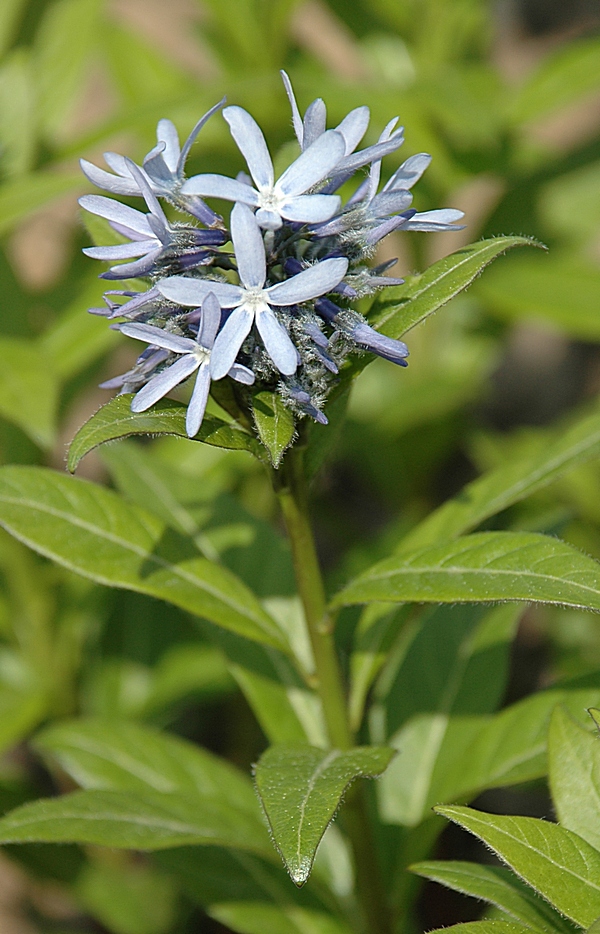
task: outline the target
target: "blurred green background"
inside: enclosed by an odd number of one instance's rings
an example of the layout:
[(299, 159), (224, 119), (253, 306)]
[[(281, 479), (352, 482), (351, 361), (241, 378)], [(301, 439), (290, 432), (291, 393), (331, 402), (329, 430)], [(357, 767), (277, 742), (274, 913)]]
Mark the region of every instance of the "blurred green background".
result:
[[(109, 397), (96, 384), (129, 368), (136, 349), (85, 310), (101, 300), (100, 267), (79, 252), (91, 242), (75, 200), (91, 188), (77, 168), (80, 155), (102, 165), (102, 151), (119, 151), (139, 161), (154, 144), (156, 121), (168, 115), (185, 137), (200, 115), (223, 96), (249, 109), (263, 128), (277, 161), (288, 162), (293, 149), (290, 112), (277, 70), (289, 71), (302, 110), (318, 95), (327, 102), (330, 126), (360, 103), (371, 106), (370, 144), (395, 113), (406, 127), (402, 158), (426, 150), (434, 161), (414, 193), (417, 210), (452, 206), (465, 210), (467, 229), (457, 234), (393, 234), (381, 246), (380, 260), (398, 256), (397, 274), (416, 272), (467, 242), (500, 234), (530, 234), (549, 246), (549, 253), (531, 250), (500, 259), (467, 293), (407, 336), (411, 354), (408, 371), (377, 359), (359, 378), (334, 455), (314, 484), (320, 550), (332, 585), (388, 552), (401, 533), (484, 469), (544, 443), (575, 415), (598, 404), (600, 358), (600, 9), (596, 0), (502, 0), (231, 0), (0, 0), (0, 457), (4, 463), (44, 463), (63, 471), (66, 446), (79, 426)], [(185, 614), (146, 598), (103, 590), (49, 564), (4, 535), (0, 536), (0, 807), (50, 791), (49, 779), (22, 743), (39, 723), (68, 714), (97, 713), (167, 725), (247, 767), (266, 743), (207, 630), (203, 637)], [(284, 614), (294, 584), (268, 481), (249, 457), (170, 438), (148, 443), (123, 442), (85, 458), (79, 474), (115, 486), (212, 550)], [(155, 934), (209, 929), (193, 907), (194, 893), (177, 906), (170, 877), (96, 853), (82, 877), (79, 851), (66, 849), (58, 862), (26, 847), (0, 860), (0, 932), (6, 933), (107, 931), (113, 934)], [(584, 674), (600, 665), (600, 632), (591, 615), (540, 608), (526, 612), (514, 653), (509, 701), (563, 676)], [(589, 463), (494, 521), (499, 527), (554, 532), (600, 559), (600, 466)], [(204, 128), (188, 162), (188, 172), (237, 172), (243, 165), (219, 116)], [(341, 620), (340, 645), (349, 640), (356, 617), (350, 612)], [(460, 917), (426, 913), (422, 924), (448, 923)], [(384, 178), (399, 164), (394, 155), (384, 161)], [(154, 907), (150, 920), (142, 911), (151, 891)]]

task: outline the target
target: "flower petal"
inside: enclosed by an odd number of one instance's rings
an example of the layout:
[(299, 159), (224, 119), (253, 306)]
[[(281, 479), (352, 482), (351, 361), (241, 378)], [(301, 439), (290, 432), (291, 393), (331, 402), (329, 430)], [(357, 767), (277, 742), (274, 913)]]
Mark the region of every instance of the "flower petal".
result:
[(285, 194), (293, 196), (303, 193), (329, 175), (344, 155), (345, 145), (343, 136), (333, 129), (325, 132), (296, 159), (281, 176), (276, 187)]
[(192, 438), (196, 436), (200, 428), (205, 412), (211, 382), (210, 369), (207, 361), (200, 366), (190, 401), (188, 405), (186, 416), (186, 430), (188, 437)]
[(84, 159), (80, 159), (80, 166), (85, 176), (96, 186), (116, 194), (131, 196), (136, 196), (140, 194), (138, 187), (132, 179), (128, 180), (112, 174), (96, 166), (90, 162)]
[(343, 278), (347, 270), (348, 262), (347, 258), (330, 258), (322, 261), (304, 270), (300, 273), (280, 283), (274, 285), (265, 290), (270, 304), (285, 306), (309, 300), (325, 294), (332, 290)]
[(302, 149), (304, 150), (311, 146), (326, 130), (326, 107), (324, 101), (320, 98), (313, 101), (308, 107), (306, 111), (303, 123), (303, 136)]
[(358, 168), (377, 159), (382, 159), (384, 156), (393, 152), (401, 146), (404, 141), (403, 134), (403, 129), (401, 128), (387, 141), (379, 142), (371, 146), (345, 157), (336, 168), (337, 173), (341, 174), (355, 171)]
[(289, 335), (283, 326), (278, 321), (272, 309), (267, 306), (256, 312), (256, 325), (265, 347), (274, 364), (283, 375), (291, 375), (296, 371), (298, 364), (298, 353)]
[(231, 133), (246, 161), (249, 170), (258, 188), (272, 187), (274, 180), (273, 166), (263, 133), (256, 122), (247, 111), (237, 106), (231, 106), (224, 109), (223, 115), (230, 127)]
[(292, 86), (289, 77), (285, 71), (281, 70), (280, 72), (292, 111), (292, 120), (295, 134), (301, 148), (303, 148), (303, 139), (304, 129), (302, 119), (297, 104)]
[(341, 205), (341, 197), (334, 195), (327, 195), (315, 194), (313, 195), (299, 195), (291, 197), (285, 201), (281, 208), (281, 215), (287, 219), (295, 222), (318, 223), (329, 220), (339, 209)]
[(153, 238), (154, 234), (148, 223), (145, 215), (134, 209), (106, 197), (97, 195), (85, 195), (79, 199), (79, 205), (89, 212), (142, 234), (147, 238)]
[(424, 153), (419, 153), (408, 158), (391, 177), (384, 187), (384, 191), (399, 189), (409, 189), (418, 181), (430, 164), (432, 159), (431, 155)]
[(108, 151), (103, 153), (104, 160), (113, 171), (127, 179), (129, 177), (129, 173), (125, 157), (120, 154)]
[(194, 356), (186, 354), (169, 367), (153, 378), (138, 392), (132, 401), (131, 406), (132, 412), (136, 413), (145, 411), (162, 398), (170, 391), (190, 376), (198, 367), (198, 361)]
[(230, 222), (232, 239), (235, 252), (240, 280), (246, 288), (263, 288), (266, 276), (266, 262), (264, 242), (258, 223), (252, 211), (245, 205), (241, 203), (236, 203), (232, 210)]
[(200, 307), (203, 301), (209, 292), (213, 292), (217, 298), (222, 308), (231, 308), (239, 304), (243, 299), (243, 291), (239, 286), (235, 286), (229, 283), (215, 281), (207, 278), (193, 278), (181, 276), (173, 276), (156, 282), (156, 288), (167, 299), (185, 307)]
[(127, 159), (126, 161), (129, 171), (134, 179), (137, 183), (151, 214), (155, 217), (163, 229), (168, 229), (169, 225), (166, 217), (151, 187), (150, 180), (142, 168), (141, 170), (132, 160)]
[(156, 261), (160, 256), (162, 252), (162, 246), (160, 248), (148, 253), (143, 257), (133, 262), (111, 267), (109, 270), (101, 274), (100, 278), (111, 280), (134, 278), (148, 274), (153, 268)]
[(352, 110), (341, 122), (335, 129), (338, 132), (343, 136), (346, 145), (344, 155), (348, 155), (352, 153), (363, 137), (368, 127), (370, 116), (370, 109), (366, 106), (362, 106)]
[(194, 352), (196, 348), (195, 341), (184, 337), (167, 332), (160, 328), (150, 325), (138, 323), (125, 323), (118, 329), (125, 335), (174, 352), (188, 354)]
[(180, 192), (184, 195), (192, 194), (207, 197), (214, 197), (255, 206), (258, 204), (258, 194), (253, 188), (239, 181), (216, 174), (204, 174), (192, 177), (183, 184)]
[(456, 209), (440, 209), (415, 214), (407, 223), (404, 228), (407, 230), (434, 231), (457, 230), (464, 229), (464, 225), (456, 225), (456, 221), (460, 219), (464, 216), (464, 212)]
[(208, 349), (212, 349), (221, 321), (221, 307), (214, 292), (209, 292), (202, 302), (202, 312), (197, 341), (201, 346)]
[(234, 363), (227, 375), (239, 382), (246, 385), (252, 385), (255, 381), (255, 375), (252, 370), (240, 364)]
[(111, 261), (144, 255), (156, 248), (156, 240), (149, 240), (141, 241), (137, 240), (130, 243), (127, 243), (104, 247), (96, 247), (86, 248), (81, 251), (86, 255), (95, 259)]
[(212, 379), (217, 380), (225, 376), (229, 372), (242, 345), (251, 328), (254, 318), (254, 314), (245, 304), (234, 309), (216, 338), (211, 355), (210, 367)]
[(282, 227), (281, 215), (274, 211), (266, 209), (260, 208), (256, 213), (255, 217), (257, 222), (262, 229), (275, 231)]
[(158, 121), (157, 130), (157, 143), (164, 143), (163, 154), (164, 161), (172, 174), (176, 174), (180, 151), (179, 137), (175, 126), (171, 120), (167, 119), (162, 119)]
[(405, 210), (410, 207), (413, 199), (411, 192), (402, 188), (397, 190), (383, 191), (374, 197), (370, 206), (370, 214), (374, 217), (385, 217)]
[(192, 146), (195, 141), (197, 136), (210, 117), (223, 107), (226, 101), (226, 96), (220, 101), (206, 112), (195, 125), (190, 133), (183, 146), (176, 166), (174, 171), (177, 176), (182, 177), (186, 159)]

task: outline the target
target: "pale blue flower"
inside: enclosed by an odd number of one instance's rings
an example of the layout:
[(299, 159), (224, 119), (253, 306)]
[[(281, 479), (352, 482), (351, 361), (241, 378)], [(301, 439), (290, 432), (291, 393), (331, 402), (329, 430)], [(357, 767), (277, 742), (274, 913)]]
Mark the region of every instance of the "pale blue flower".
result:
[(96, 195), (86, 195), (79, 199), (79, 204), (85, 209), (108, 220), (111, 227), (120, 234), (129, 238), (130, 242), (110, 246), (85, 248), (83, 252), (92, 258), (109, 261), (142, 257), (136, 261), (111, 267), (102, 277), (108, 279), (129, 278), (146, 275), (155, 270), (157, 263), (166, 256), (176, 254), (178, 266), (185, 268), (207, 262), (212, 252), (205, 247), (221, 245), (225, 240), (224, 231), (191, 227), (175, 227), (170, 224), (150, 186), (147, 174), (130, 160), (126, 160), (130, 172), (145, 200), (149, 210), (146, 214), (108, 198)]
[(214, 292), (222, 307), (233, 309), (215, 342), (210, 370), (215, 380), (227, 375), (254, 322), (266, 349), (278, 370), (285, 375), (293, 375), (298, 365), (298, 353), (287, 331), (279, 321), (271, 306), (284, 307), (308, 301), (329, 292), (341, 281), (347, 270), (348, 260), (344, 258), (327, 259), (308, 268), (297, 275), (265, 288), (267, 270), (263, 238), (255, 216), (245, 204), (237, 203), (231, 213), (231, 231), (241, 286), (206, 278), (172, 277), (159, 281), (156, 288), (168, 299), (182, 306), (196, 307), (210, 291)]
[[(197, 371), (197, 376), (186, 414), (186, 431), (189, 437), (195, 437), (199, 430), (204, 416), (211, 382), (210, 364), (211, 354), (221, 317), (221, 309), (215, 294), (209, 291), (202, 303), (202, 310), (196, 340), (174, 334), (151, 325), (134, 323), (121, 325), (120, 330), (129, 337), (148, 342), (153, 349), (157, 348), (180, 355), (179, 359), (150, 380), (136, 395), (131, 404), (131, 410), (136, 413), (145, 411)], [(254, 381), (254, 374), (247, 368), (234, 363), (227, 374), (238, 381), (250, 386)]]
[[(206, 123), (226, 103), (224, 98), (214, 106), (198, 121), (182, 147), (174, 124), (169, 119), (161, 119), (157, 126), (157, 145), (144, 157), (143, 166), (150, 186), (155, 195), (168, 198), (176, 203), (180, 202), (179, 193), (185, 180), (184, 167), (191, 148), (199, 133)], [(98, 187), (117, 195), (138, 196), (143, 194), (135, 176), (131, 173), (129, 160), (115, 152), (105, 152), (104, 159), (115, 174), (107, 172), (84, 159), (79, 160), (82, 170), (88, 179)], [(199, 199), (186, 198), (185, 208), (210, 227), (222, 219)]]
[(240, 107), (227, 107), (222, 113), (230, 126), (232, 135), (245, 159), (255, 188), (241, 181), (214, 174), (198, 175), (188, 180), (182, 187), (182, 195), (200, 195), (204, 197), (215, 197), (242, 203), (255, 208), (257, 221), (262, 228), (273, 230), (280, 228), (284, 220), (303, 223), (319, 223), (330, 218), (340, 207), (340, 197), (329, 194), (305, 194), (332, 173), (344, 155), (346, 145), (342, 134), (332, 130), (321, 134), (284, 172), (279, 179), (275, 180), (273, 164), (262, 131), (250, 114)]

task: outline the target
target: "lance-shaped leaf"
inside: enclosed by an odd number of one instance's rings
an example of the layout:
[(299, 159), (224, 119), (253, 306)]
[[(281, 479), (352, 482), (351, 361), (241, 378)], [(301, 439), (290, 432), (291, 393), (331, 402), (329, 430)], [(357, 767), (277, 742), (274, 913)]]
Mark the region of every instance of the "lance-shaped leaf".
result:
[(408, 277), (405, 285), (386, 290), (385, 296), (375, 301), (368, 321), (378, 330), (390, 337), (397, 338), (433, 313), (469, 286), (485, 267), (501, 254), (516, 246), (542, 246), (534, 240), (525, 237), (509, 236), (485, 240), (466, 246), (435, 263), (420, 275)]
[(534, 818), (506, 816), (479, 812), (467, 807), (439, 807), (436, 811), (458, 824), (481, 839), (529, 885), (537, 891), (558, 910), (577, 924), (588, 927), (600, 914), (600, 853), (578, 835), (558, 825)]
[(258, 833), (255, 819), (214, 799), (207, 799), (204, 806), (199, 808), (197, 799), (174, 794), (87, 790), (49, 799), (43, 799), (21, 806), (0, 819), (0, 843), (59, 843), (70, 842), (142, 850), (152, 850), (191, 845), (228, 846), (270, 855), (272, 851), (266, 832)]
[(561, 474), (577, 465), (600, 455), (600, 414), (595, 413), (579, 420), (566, 430), (561, 430), (542, 451), (508, 463), (485, 474), (465, 487), (457, 497), (443, 504), (407, 535), (399, 547), (398, 552), (412, 551), (445, 540), (449, 540), (470, 531), (485, 520), (535, 492), (558, 478)]
[(253, 639), (284, 648), (285, 643), (276, 624), (264, 610), (252, 592), (228, 570), (199, 556), (191, 543), (165, 527), (161, 521), (143, 510), (127, 503), (118, 495), (97, 485), (42, 468), (22, 466), (7, 466), (0, 469), (0, 524), (29, 547), (77, 573), (103, 584), (144, 593), (170, 602), (192, 613)]
[(568, 934), (572, 929), (550, 906), (532, 891), (523, 885), (515, 875), (503, 867), (481, 865), (469, 862), (450, 861), (423, 861), (409, 867), (412, 872), (459, 892), (487, 902), (502, 910), (513, 920), (543, 934), (554, 931), (558, 934)]
[(514, 532), (489, 532), (470, 535), (452, 542), (393, 557), (378, 563), (351, 582), (333, 599), (333, 606), (381, 601), (388, 602), (449, 602), (528, 601), (571, 606), (600, 612), (600, 565), (566, 543), (539, 534)]
[(395, 754), (394, 750), (384, 747), (359, 747), (347, 752), (336, 750), (327, 751), (309, 746), (280, 745), (271, 747), (263, 754), (255, 768), (255, 784), (271, 830), (274, 843), (281, 856), (292, 879), (298, 885), (302, 885), (309, 877), (318, 845), (341, 802), (345, 789), (358, 777), (375, 777), (383, 772)]
[(549, 779), (554, 804), (558, 818), (562, 826), (578, 834), (595, 848), (600, 850), (600, 737), (584, 729), (570, 717), (563, 708), (557, 707), (552, 716), (548, 738)]
[(280, 396), (276, 393), (264, 390), (255, 394), (252, 401), (255, 424), (261, 440), (268, 452), (271, 462), (276, 469), (279, 465), (285, 451), (293, 441), (295, 431), (295, 421), (292, 412), (284, 405)]
[[(131, 412), (130, 406), (132, 395), (124, 394), (111, 399), (79, 429), (69, 447), (68, 468), (73, 473), (82, 458), (89, 452), (103, 443), (135, 435), (155, 435), (166, 434), (187, 438), (185, 424), (186, 406), (168, 399), (164, 399), (155, 404), (150, 411), (136, 414)], [(246, 450), (258, 457), (263, 456), (261, 447), (257, 440), (243, 430), (216, 417), (206, 416), (196, 437), (192, 440), (231, 450)]]
[(197, 746), (149, 727), (125, 721), (119, 722), (88, 718), (61, 722), (51, 726), (36, 737), (34, 745), (48, 759), (57, 763), (84, 789), (179, 794), (199, 799), (199, 805), (206, 805), (207, 799), (214, 799), (255, 818), (259, 834), (264, 827), (250, 779), (229, 763)]
[(494, 920), (482, 921), (461, 923), (448, 927), (432, 930), (428, 934), (442, 934), (442, 932), (452, 932), (452, 934), (531, 934), (531, 928), (513, 922)]

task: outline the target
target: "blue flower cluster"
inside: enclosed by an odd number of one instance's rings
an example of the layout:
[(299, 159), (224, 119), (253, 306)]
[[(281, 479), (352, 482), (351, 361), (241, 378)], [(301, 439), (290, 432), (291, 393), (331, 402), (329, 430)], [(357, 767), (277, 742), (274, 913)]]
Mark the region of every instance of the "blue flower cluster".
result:
[[(394, 230), (455, 230), (463, 212), (449, 209), (417, 213), (411, 206), (411, 189), (429, 165), (431, 156), (419, 153), (404, 162), (379, 192), (382, 157), (395, 151), (404, 140), (396, 118), (385, 127), (376, 144), (357, 150), (370, 122), (368, 107), (354, 108), (335, 129), (326, 129), (326, 105), (316, 99), (301, 117), (289, 78), (282, 73), (301, 153), (277, 180), (262, 130), (249, 113), (236, 105), (223, 108), (223, 115), (246, 162), (249, 175), (241, 171), (235, 180), (214, 173), (185, 178), (184, 167), (189, 150), (206, 121), (225, 105), (223, 100), (202, 117), (181, 149), (174, 124), (162, 119), (157, 127), (157, 144), (139, 166), (116, 153), (104, 153), (110, 173), (82, 159), (82, 170), (94, 184), (114, 194), (144, 197), (146, 214), (104, 196), (86, 195), (79, 200), (85, 209), (107, 220), (124, 243), (85, 249), (87, 256), (106, 261), (124, 260), (101, 275), (112, 281), (147, 276), (151, 286), (143, 292), (112, 288), (104, 296), (106, 308), (89, 310), (112, 319), (125, 319), (112, 327), (148, 345), (130, 371), (102, 385), (135, 394), (131, 407), (133, 412), (143, 412), (196, 372), (185, 425), (190, 438), (199, 433), (212, 381), (230, 377), (242, 385), (275, 388), (294, 413), (327, 423), (322, 407), (345, 357), (355, 350), (368, 350), (398, 364), (406, 366), (407, 345), (377, 333), (351, 305), (352, 300), (403, 280), (384, 275), (393, 262), (373, 269), (367, 265), (379, 241)], [(170, 223), (157, 198), (163, 198), (192, 218), (186, 223)], [(369, 169), (345, 204), (337, 192), (360, 169)], [(229, 224), (206, 203), (205, 198), (233, 201)]]

